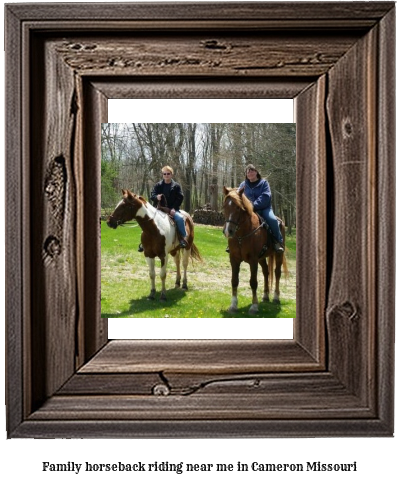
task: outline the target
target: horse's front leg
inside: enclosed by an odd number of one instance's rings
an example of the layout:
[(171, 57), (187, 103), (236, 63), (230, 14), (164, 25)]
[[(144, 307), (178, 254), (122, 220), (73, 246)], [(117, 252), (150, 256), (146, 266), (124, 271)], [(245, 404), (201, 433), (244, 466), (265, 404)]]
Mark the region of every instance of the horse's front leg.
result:
[(269, 270), (268, 269), (268, 265), (266, 259), (263, 259), (259, 261), (262, 268), (264, 279), (264, 291), (262, 300), (265, 302), (269, 302), (270, 301), (269, 292), (269, 283), (268, 274)]
[(233, 260), (231, 256), (230, 255), (230, 260), (232, 272), (232, 277), (231, 281), (232, 289), (232, 298), (230, 306), (228, 310), (229, 313), (233, 313), (237, 312), (238, 308), (238, 300), (237, 293), (239, 282), (240, 262)]
[(161, 301), (166, 301), (166, 284), (165, 286), (166, 280), (166, 270), (168, 259), (168, 255), (167, 255), (163, 258), (161, 258), (161, 268), (160, 275), (162, 287), (160, 298)]
[(258, 304), (257, 291), (258, 283), (257, 279), (258, 265), (258, 261), (255, 261), (250, 263), (250, 284), (252, 292), (252, 304), (249, 310), (250, 315), (251, 314), (257, 314), (258, 312)]
[(147, 298), (147, 299), (154, 300), (156, 291), (155, 286), (155, 260), (154, 258), (146, 257), (146, 259), (149, 269), (149, 274), (151, 282), (151, 289), (150, 293)]

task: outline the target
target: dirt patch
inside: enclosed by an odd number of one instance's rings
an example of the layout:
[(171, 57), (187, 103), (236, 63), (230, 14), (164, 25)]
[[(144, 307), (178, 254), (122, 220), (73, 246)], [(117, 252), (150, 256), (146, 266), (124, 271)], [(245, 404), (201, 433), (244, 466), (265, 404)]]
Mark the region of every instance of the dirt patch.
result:
[[(190, 288), (209, 292), (213, 289), (219, 290), (224, 289), (230, 289), (231, 283), (231, 271), (229, 262), (221, 264), (215, 261), (209, 260), (202, 264), (195, 263), (195, 264), (190, 263), (188, 269), (188, 284)], [(150, 283), (147, 264), (144, 259), (139, 259), (134, 262), (126, 262), (120, 263), (115, 260), (103, 265), (101, 271), (101, 279), (110, 283), (123, 280), (131, 280), (142, 281), (144, 286)], [(280, 282), (280, 294), (282, 298), (296, 300), (296, 270), (294, 265), (289, 266), (290, 274), (288, 278), (282, 276)], [(251, 291), (249, 283), (250, 277), (249, 265), (242, 263), (240, 271), (240, 293), (250, 295)], [(176, 268), (172, 258), (168, 261), (167, 280), (167, 287), (173, 287), (176, 277)], [(259, 293), (263, 292), (263, 276), (260, 266), (259, 268), (258, 279)], [(158, 288), (160, 283), (159, 273), (160, 265), (158, 264), (156, 270), (156, 283)]]

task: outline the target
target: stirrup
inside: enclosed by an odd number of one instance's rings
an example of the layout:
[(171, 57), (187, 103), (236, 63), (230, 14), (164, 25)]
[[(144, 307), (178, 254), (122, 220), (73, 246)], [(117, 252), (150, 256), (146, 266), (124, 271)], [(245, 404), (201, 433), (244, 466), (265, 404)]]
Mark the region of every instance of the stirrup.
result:
[(141, 243), (140, 243), (138, 248), (138, 252), (143, 252), (144, 250), (144, 249)]
[(228, 245), (227, 248), (226, 247), (225, 252), (230, 253), (230, 250)]
[(264, 256), (267, 251), (268, 248), (266, 243), (262, 248), (260, 254), (259, 252), (258, 258), (260, 258)]

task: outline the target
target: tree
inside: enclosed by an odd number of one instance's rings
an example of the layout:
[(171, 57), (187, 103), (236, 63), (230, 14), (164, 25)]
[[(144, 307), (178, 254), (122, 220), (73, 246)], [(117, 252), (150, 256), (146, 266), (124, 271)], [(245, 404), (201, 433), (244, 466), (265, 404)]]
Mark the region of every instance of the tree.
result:
[(102, 207), (110, 205), (110, 199), (115, 198), (111, 205), (115, 205), (121, 189), (128, 188), (148, 199), (151, 190), (156, 181), (161, 179), (161, 168), (166, 165), (172, 166), (175, 173), (175, 179), (182, 185), (185, 196), (183, 208), (190, 212), (209, 202), (213, 210), (220, 210), (222, 198), (221, 189), (223, 185), (237, 187), (244, 178), (244, 169), (249, 162), (253, 163), (270, 182), (275, 213), (284, 218), (290, 230), (295, 221), (296, 197), (296, 143), (295, 124), (257, 124), (237, 123), (227, 124), (205, 123), (134, 123), (130, 124), (102, 124)]

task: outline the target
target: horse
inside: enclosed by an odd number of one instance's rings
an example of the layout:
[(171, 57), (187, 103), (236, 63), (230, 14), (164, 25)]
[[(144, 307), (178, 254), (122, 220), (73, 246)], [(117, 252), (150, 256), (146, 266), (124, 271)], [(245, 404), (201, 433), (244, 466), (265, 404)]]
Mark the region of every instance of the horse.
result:
[[(249, 310), (249, 314), (257, 314), (259, 310), (257, 294), (258, 280), (257, 282), (258, 264), (262, 267), (264, 279), (264, 285), (263, 302), (270, 302), (269, 291), (273, 283), (273, 268), (275, 264), (275, 274), (276, 282), (273, 303), (280, 304), (280, 294), (279, 285), (282, 267), (286, 276), (288, 275), (288, 269), (285, 254), (275, 252), (271, 235), (264, 227), (259, 217), (255, 212), (251, 203), (244, 193), (244, 188), (237, 190), (224, 186), (223, 190), (224, 196), (224, 202), (223, 206), (225, 219), (223, 230), (224, 236), (228, 238), (230, 261), (232, 273), (232, 300), (229, 309), (230, 314), (236, 312), (238, 308), (237, 290), (239, 283), (239, 276), (240, 266), (243, 261), (250, 265), (250, 284), (252, 292), (252, 304)], [(284, 246), (285, 244), (285, 225), (279, 220)]]
[(180, 255), (183, 250), (183, 290), (188, 290), (187, 281), (187, 270), (189, 258), (202, 261), (199, 251), (194, 242), (194, 224), (190, 215), (182, 210), (179, 212), (184, 216), (187, 235), (186, 239), (187, 245), (184, 249), (180, 248), (175, 223), (169, 215), (153, 206), (142, 197), (127, 190), (122, 190), (122, 199), (117, 205), (114, 211), (107, 219), (107, 225), (114, 229), (128, 221), (135, 219), (138, 223), (142, 230), (141, 241), (148, 266), (151, 283), (151, 291), (147, 298), (151, 300), (155, 299), (156, 290), (155, 285), (155, 258), (159, 258), (161, 262), (160, 274), (162, 286), (160, 301), (166, 301), (166, 289), (165, 285), (168, 257), (170, 253), (174, 258), (177, 271), (175, 287), (179, 289), (181, 282)]

